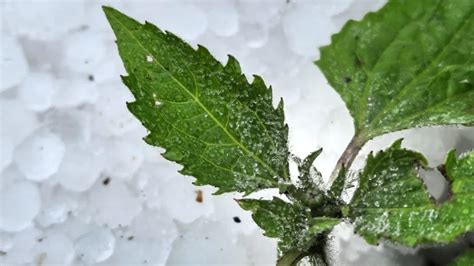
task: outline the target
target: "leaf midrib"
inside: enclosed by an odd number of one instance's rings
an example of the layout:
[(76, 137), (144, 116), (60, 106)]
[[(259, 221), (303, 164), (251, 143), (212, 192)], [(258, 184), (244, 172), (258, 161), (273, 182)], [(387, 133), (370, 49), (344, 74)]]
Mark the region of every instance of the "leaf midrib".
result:
[[(428, 67), (427, 67), (413, 78), (410, 82), (403, 87), (399, 92), (390, 102), (389, 104), (385, 105), (382, 109), (366, 127), (366, 131), (370, 133), (374, 130), (372, 130), (383, 117), (387, 115), (386, 112), (390, 111), (393, 107), (397, 105), (402, 97), (407, 93), (412, 86), (418, 82), (420, 78), (421, 78), (429, 72), (432, 68), (446, 52), (452, 45), (453, 41), (457, 39), (459, 34), (463, 32), (470, 21), (472, 16), (472, 12), (468, 12), (467, 18), (458, 28), (452, 35), (447, 43), (433, 59), (430, 63)], [(376, 137), (374, 136), (368, 136), (371, 137)]]
[[(382, 60), (381, 60), (399, 37), (402, 32), (408, 27), (414, 24), (419, 22), (413, 19), (407, 23), (400, 28), (395, 35), (385, 47), (376, 60), (372, 68), (367, 73), (368, 78), (363, 89), (362, 102), (363, 102), (358, 109), (360, 115), (360, 119), (359, 124), (363, 126), (368, 119), (369, 114), (368, 109), (367, 110), (370, 88), (374, 78), (374, 73)], [(441, 2), (442, 1), (438, 1), (437, 7), (433, 8), (432, 13), (425, 17), (431, 17), (437, 10)]]
[[(267, 164), (259, 157), (249, 150), (232, 135), (222, 123), (215, 117), (213, 113), (208, 110), (206, 106), (204, 106), (198, 98), (192, 93), (178, 80), (162, 65), (156, 59), (151, 62), (156, 64), (174, 80), (186, 93), (190, 95), (193, 100), (203, 109), (226, 134), (230, 139), (234, 142), (244, 151), (257, 161), (275, 176), (279, 176), (276, 171)], [(126, 31), (147, 54), (153, 54), (144, 46), (142, 44), (139, 40), (134, 34), (133, 31), (129, 30), (119, 19), (112, 15), (111, 17)]]
[[(247, 174), (242, 172), (236, 171), (231, 168), (222, 167), (206, 157), (202, 156), (201, 154), (192, 152), (188, 150), (186, 151), (189, 152), (209, 163), (218, 168), (231, 173), (238, 174), (242, 176), (248, 176), (248, 177), (260, 179), (273, 182), (273, 180), (271, 180), (258, 176), (250, 176)], [(210, 143), (191, 135), (184, 131), (183, 131), (170, 122), (165, 119), (164, 117), (159, 114), (158, 114), (163, 120), (164, 122), (168, 124), (174, 129), (184, 135), (196, 140), (197, 141), (207, 146), (220, 146), (225, 147), (234, 146), (237, 144), (228, 144)], [(275, 183), (274, 181), (275, 185), (277, 185), (276, 181)]]

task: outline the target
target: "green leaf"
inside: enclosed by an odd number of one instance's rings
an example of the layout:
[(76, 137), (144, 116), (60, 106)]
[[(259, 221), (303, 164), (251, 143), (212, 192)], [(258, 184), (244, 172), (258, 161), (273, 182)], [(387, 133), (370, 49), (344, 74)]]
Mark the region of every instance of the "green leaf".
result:
[(264, 188), (278, 187), (278, 178), (288, 179), (288, 151), (287, 142), (288, 128), (284, 121), (283, 106), (282, 101), (276, 109), (272, 105), (272, 92), (257, 75), (251, 85), (241, 72), (239, 64), (231, 55), (225, 67), (219, 62), (201, 45), (196, 50), (172, 33), (162, 31), (150, 23), (142, 24), (110, 7), (104, 7), (104, 11), (117, 38), (118, 48), (128, 74), (123, 80), (135, 97), (135, 101), (128, 104), (129, 109), (143, 124), (150, 131), (144, 140), (149, 144), (165, 148), (164, 157), (183, 165), (182, 174), (196, 177), (195, 184), (200, 185), (210, 184), (219, 188), (218, 193), (237, 191), (249, 193)]
[(283, 253), (291, 250), (306, 251), (314, 242), (314, 237), (318, 234), (330, 229), (339, 223), (341, 219), (326, 217), (311, 218), (311, 213), (310, 209), (298, 203), (288, 203), (279, 198), (275, 197), (271, 200), (266, 200), (246, 199), (238, 200), (239, 205), (245, 210), (254, 212), (252, 216), (256, 223), (265, 231), (264, 235), (279, 239), (279, 248)]
[[(330, 209), (324, 208), (330, 205), (334, 205), (330, 200), (324, 188), (324, 183), (321, 174), (313, 165), (314, 161), (322, 153), (322, 148), (321, 148), (311, 153), (303, 160), (295, 156), (291, 157), (298, 165), (299, 176), (296, 184), (289, 182), (280, 183), (280, 194), (284, 194), (292, 201), (297, 201), (312, 209), (316, 208), (320, 211)], [(321, 213), (319, 212), (320, 216), (327, 216), (329, 213)]]
[(309, 154), (298, 166), (299, 176), (298, 178), (302, 186), (308, 188), (314, 188), (312, 187), (318, 188), (323, 183), (322, 179), (321, 174), (313, 165), (315, 160), (322, 152), (322, 148), (321, 148)]
[(330, 84), (340, 95), (345, 102), (353, 118), (357, 135), (361, 135), (366, 140), (385, 133), (415, 127), (437, 125), (462, 124), (474, 124), (474, 1), (470, 0), (447, 1), (441, 0), (425, 0), (407, 1), (393, 0), (377, 12), (368, 14), (360, 21), (349, 21), (339, 34), (333, 35), (331, 45), (321, 48), (321, 59), (315, 62), (327, 78)]
[(418, 167), (426, 166), (426, 159), (419, 153), (401, 148), (401, 139), (388, 149), (380, 152), (376, 155), (369, 155), (366, 166), (359, 178), (359, 187), (354, 196), (350, 205), (350, 212), (349, 217), (353, 220), (356, 232), (363, 236), (369, 243), (375, 243), (382, 239), (385, 239), (410, 246), (426, 243), (439, 242), (445, 243), (453, 241), (460, 235), (474, 229), (474, 157), (474, 151), (457, 158), (453, 150), (448, 155), (445, 163), (448, 177), (451, 183), (452, 196), (449, 200), (438, 206), (430, 197), (418, 173)]
[(344, 166), (342, 166), (342, 167), (331, 186), (328, 193), (331, 198), (336, 199), (341, 199), (342, 194), (344, 190), (345, 186), (346, 179), (348, 171), (346, 170)]
[(311, 220), (310, 223), (309, 233), (313, 235), (318, 234), (333, 228), (333, 227), (337, 225), (341, 222), (340, 219), (336, 218), (326, 217), (316, 217)]
[(471, 249), (469, 250), (455, 259), (453, 263), (449, 264), (452, 266), (470, 266), (474, 265), (474, 249)]

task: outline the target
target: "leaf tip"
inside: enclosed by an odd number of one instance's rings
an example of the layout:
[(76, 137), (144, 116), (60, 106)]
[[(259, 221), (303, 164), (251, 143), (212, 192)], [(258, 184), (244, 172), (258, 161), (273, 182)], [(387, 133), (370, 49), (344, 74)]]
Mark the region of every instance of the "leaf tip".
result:
[(402, 148), (401, 147), (402, 141), (403, 143), (404, 138), (399, 138), (401, 139), (397, 139), (392, 145), (391, 148), (398, 149)]
[(111, 18), (116, 17), (118, 15), (126, 16), (114, 8), (110, 6), (104, 5), (103, 4), (102, 9), (105, 15), (109, 22), (111, 22)]
[(227, 62), (225, 66), (226, 69), (229, 70), (230, 70), (236, 73), (241, 73), (241, 68), (239, 63), (237, 59), (232, 55), (228, 54), (227, 57), (228, 57)]
[(115, 9), (111, 7), (106, 5), (103, 5), (102, 8), (103, 11), (106, 15), (111, 13), (111, 12)]

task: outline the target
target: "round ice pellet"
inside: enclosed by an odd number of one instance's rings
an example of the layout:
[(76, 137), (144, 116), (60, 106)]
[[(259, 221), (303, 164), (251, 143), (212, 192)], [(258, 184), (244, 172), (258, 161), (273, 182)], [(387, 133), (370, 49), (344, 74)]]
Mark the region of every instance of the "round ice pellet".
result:
[(21, 231), (31, 225), (32, 221), (38, 213), (40, 208), (41, 202), (40, 194), (36, 185), (25, 181), (14, 183), (2, 189), (0, 197), (0, 229), (11, 232)]
[(56, 135), (48, 132), (38, 131), (27, 138), (16, 150), (14, 156), (14, 160), (21, 172), (25, 175), (27, 179), (38, 181), (44, 180), (48, 178), (57, 171), (65, 153), (65, 146), (62, 140)]

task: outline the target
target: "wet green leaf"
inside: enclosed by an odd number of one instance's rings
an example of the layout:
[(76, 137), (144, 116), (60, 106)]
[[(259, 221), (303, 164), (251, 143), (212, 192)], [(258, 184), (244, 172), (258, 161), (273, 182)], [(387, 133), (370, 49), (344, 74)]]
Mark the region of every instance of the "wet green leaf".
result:
[(277, 187), (278, 178), (287, 179), (288, 157), (287, 138), (288, 130), (284, 120), (282, 101), (276, 110), (272, 105), (272, 92), (257, 75), (251, 85), (241, 72), (239, 64), (231, 55), (225, 67), (219, 62), (202, 46), (195, 49), (171, 33), (162, 31), (150, 23), (141, 24), (112, 8), (104, 7), (104, 11), (117, 38), (118, 48), (128, 74), (122, 79), (135, 96), (135, 101), (128, 104), (129, 109), (143, 124), (150, 131), (144, 140), (149, 144), (165, 148), (163, 156), (184, 166), (180, 173), (196, 177), (196, 185), (210, 184), (219, 188), (218, 193), (237, 191), (249, 193), (264, 188)]
[(301, 186), (305, 188), (319, 188), (323, 183), (322, 179), (321, 174), (313, 165), (313, 164), (316, 159), (322, 152), (322, 148), (321, 148), (309, 154), (298, 166), (299, 176), (298, 178)]
[(455, 259), (453, 263), (449, 264), (452, 266), (470, 266), (474, 265), (474, 249), (471, 249), (469, 250)]
[(306, 251), (314, 243), (316, 235), (325, 231), (329, 230), (340, 222), (338, 218), (322, 217), (312, 218), (310, 209), (298, 203), (289, 203), (275, 197), (271, 200), (264, 200), (248, 199), (238, 200), (239, 205), (244, 209), (254, 212), (252, 216), (256, 223), (265, 231), (264, 235), (275, 238), (279, 238), (279, 248), (283, 253), (292, 250)]
[(333, 183), (332, 184), (328, 192), (329, 196), (333, 198), (334, 199), (341, 199), (345, 186), (347, 174), (349, 172), (343, 167), (342, 167)]
[(453, 241), (460, 235), (474, 229), (474, 157), (474, 151), (457, 158), (454, 151), (449, 152), (446, 161), (446, 173), (451, 183), (452, 197), (447, 201), (438, 206), (430, 197), (418, 173), (418, 168), (426, 165), (426, 159), (419, 153), (401, 148), (401, 139), (388, 149), (375, 155), (369, 155), (366, 166), (359, 178), (359, 187), (351, 201), (349, 217), (353, 220), (357, 232), (361, 235), (370, 243), (375, 243), (384, 239), (410, 246), (426, 243), (437, 242), (445, 243)]
[(332, 229), (333, 227), (337, 225), (341, 222), (340, 219), (336, 218), (326, 217), (317, 217), (310, 220), (310, 224), (309, 233), (313, 235)]
[(364, 136), (366, 140), (385, 133), (420, 126), (459, 124), (474, 124), (474, 0), (459, 0), (455, 1), (433, 0), (401, 1), (391, 1), (378, 12), (368, 14), (360, 21), (349, 21), (339, 34), (333, 35), (331, 45), (321, 48), (321, 57), (316, 63), (327, 78), (330, 84), (340, 95), (345, 102), (353, 118), (357, 134)]

